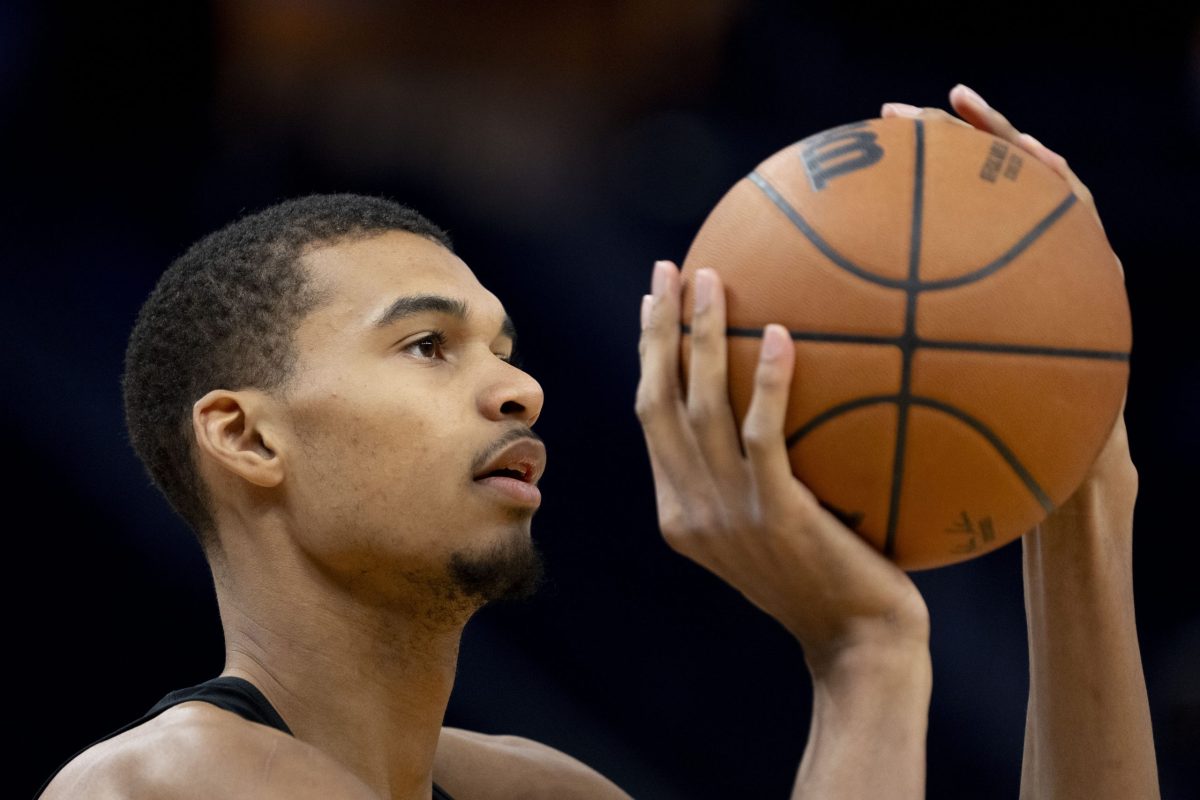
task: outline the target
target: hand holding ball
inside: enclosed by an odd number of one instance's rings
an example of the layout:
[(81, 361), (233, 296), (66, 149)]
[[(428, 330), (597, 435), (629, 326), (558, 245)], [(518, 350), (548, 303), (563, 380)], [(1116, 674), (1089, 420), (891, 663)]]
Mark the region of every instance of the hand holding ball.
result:
[[(762, 328), (773, 321), (785, 325), (796, 342), (796, 365), (785, 430), (793, 473), (851, 527), (905, 570), (936, 567), (980, 555), (1020, 536), (1071, 495), (1104, 444), (1119, 412), (1128, 376), (1131, 326), (1122, 273), (1096, 218), (1058, 175), (1031, 155), (987, 133), (940, 120), (893, 119), (863, 121), (822, 132), (774, 154), (730, 190), (706, 219), (684, 260), (684, 333), (691, 318), (695, 272), (706, 267), (718, 272), (726, 288), (730, 401), (739, 422), (749, 406)], [(690, 349), (686, 334), (681, 345), (685, 373)]]

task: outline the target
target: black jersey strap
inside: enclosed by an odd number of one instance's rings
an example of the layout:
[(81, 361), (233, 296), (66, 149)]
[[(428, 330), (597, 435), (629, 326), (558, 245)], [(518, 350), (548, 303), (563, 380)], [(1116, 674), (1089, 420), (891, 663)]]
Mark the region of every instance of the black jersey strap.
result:
[[(234, 713), (249, 721), (265, 725), (290, 735), (294, 735), (287, 724), (258, 688), (244, 679), (228, 676), (220, 676), (198, 685), (170, 692), (142, 716), (80, 750), (51, 774), (34, 795), (34, 800), (40, 797), (53, 779), (65, 766), (91, 747), (128, 731), (152, 719), (168, 709), (185, 702), (198, 701), (206, 702)], [(454, 800), (434, 782), (431, 800)]]
[(146, 713), (151, 717), (181, 703), (193, 701), (203, 701), (232, 712), (249, 721), (260, 723), (293, 736), (286, 723), (257, 687), (244, 679), (228, 676), (220, 676), (193, 687), (177, 690), (168, 694)]

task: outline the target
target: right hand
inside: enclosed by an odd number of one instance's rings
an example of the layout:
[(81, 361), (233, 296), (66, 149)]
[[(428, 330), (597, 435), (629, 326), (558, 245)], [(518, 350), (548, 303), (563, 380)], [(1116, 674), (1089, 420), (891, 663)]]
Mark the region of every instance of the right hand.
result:
[(667, 544), (732, 585), (798, 637), (813, 674), (838, 665), (843, 656), (867, 648), (909, 646), (928, 649), (929, 619), (923, 598), (907, 575), (819, 505), (814, 495), (792, 474), (785, 439), (784, 422), (794, 365), (794, 345), (785, 328), (774, 324), (765, 329), (752, 400), (739, 437), (728, 396), (724, 291), (718, 276), (711, 269), (698, 271), (691, 341), (690, 372), (686, 394), (679, 379), (681, 276), (674, 263), (656, 263), (652, 294), (642, 298), (641, 373), (635, 408), (644, 430), (654, 477), (660, 527)]

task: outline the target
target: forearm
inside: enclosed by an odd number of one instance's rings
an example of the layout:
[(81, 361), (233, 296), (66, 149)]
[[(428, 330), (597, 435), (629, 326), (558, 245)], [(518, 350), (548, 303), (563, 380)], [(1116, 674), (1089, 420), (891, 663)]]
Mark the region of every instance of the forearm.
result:
[(901, 800), (924, 797), (927, 720), (932, 680), (928, 646), (890, 649), (861, 649), (846, 656), (834, 667), (814, 674), (813, 716), (807, 746), (799, 768), (792, 796), (793, 800), (886, 797)]
[(1149, 708), (1135, 626), (1132, 579), (1132, 498), (1124, 487), (1093, 479), (1041, 526), (1022, 540), (1030, 658), (1030, 690), (1021, 791), (1023, 799), (1075, 798), (1127, 800), (1159, 797)]

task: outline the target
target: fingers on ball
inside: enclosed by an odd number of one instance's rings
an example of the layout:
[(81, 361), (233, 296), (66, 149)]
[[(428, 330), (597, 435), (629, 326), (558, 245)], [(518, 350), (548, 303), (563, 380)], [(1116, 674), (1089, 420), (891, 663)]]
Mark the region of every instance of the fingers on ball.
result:
[(697, 424), (707, 424), (715, 419), (722, 419), (729, 416), (727, 366), (723, 288), (716, 273), (710, 269), (699, 269), (695, 276), (695, 300), (691, 328), (691, 350), (687, 404), (690, 419)]
[(763, 341), (755, 376), (755, 385), (750, 407), (743, 422), (742, 434), (747, 453), (752, 457), (777, 455), (777, 451), (785, 447), (783, 440), (783, 431), (792, 376), (794, 368), (794, 347), (787, 329), (782, 326), (771, 324), (764, 329)]

